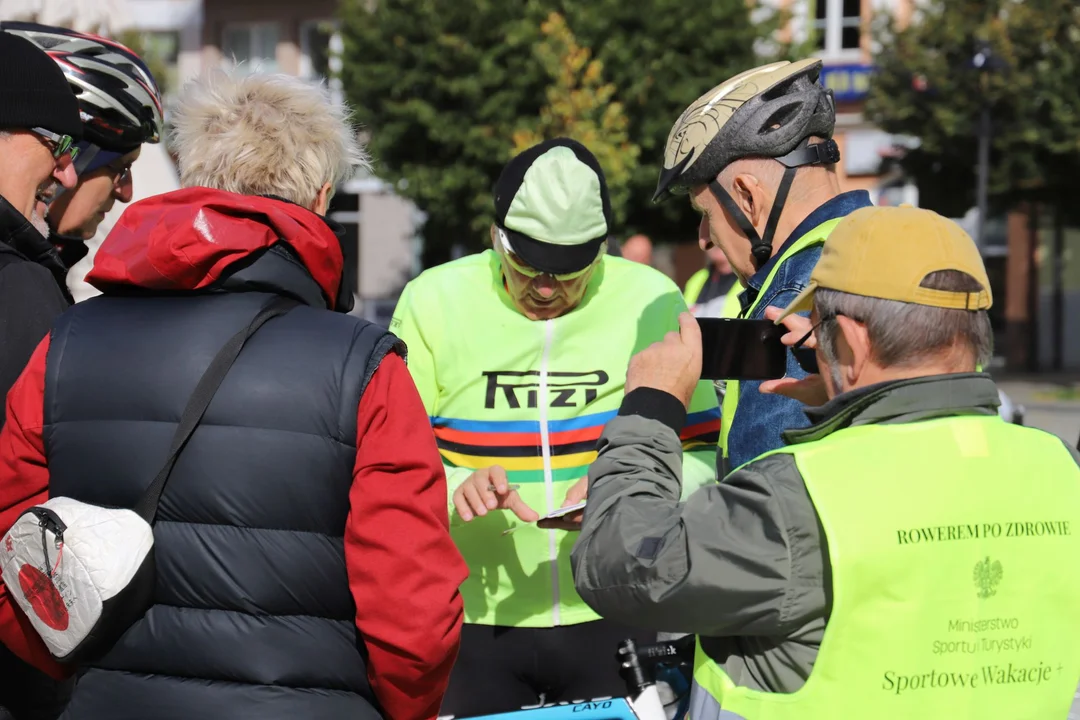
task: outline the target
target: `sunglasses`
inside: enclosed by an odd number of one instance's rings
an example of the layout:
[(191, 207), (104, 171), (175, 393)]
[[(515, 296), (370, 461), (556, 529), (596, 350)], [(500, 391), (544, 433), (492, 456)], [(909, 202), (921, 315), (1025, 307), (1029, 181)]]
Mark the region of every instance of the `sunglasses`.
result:
[(790, 348), (795, 359), (802, 370), (808, 374), (819, 374), (820, 370), (818, 364), (815, 350), (803, 347), (809, 340), (825, 320), (821, 318), (811, 329), (794, 344)]
[[(547, 273), (535, 269), (520, 262), (512, 252), (504, 250), (502, 254), (510, 266), (518, 273), (531, 279), (543, 275), (548, 275), (560, 282), (568, 282), (579, 278), (585, 275), (592, 270), (594, 261), (584, 268), (580, 270), (568, 273), (557, 274), (553, 273)], [(598, 258), (603, 252), (603, 245), (597, 256)]]
[(544, 275), (551, 275), (558, 282), (565, 283), (572, 280), (576, 280), (593, 269), (593, 263), (591, 262), (585, 267), (574, 272), (556, 273), (539, 271), (535, 268), (531, 268), (517, 259), (512, 253), (503, 253), (502, 257), (507, 258), (507, 261), (515, 271), (524, 275), (530, 279)]
[(54, 159), (58, 159), (68, 153), (73, 161), (78, 157), (79, 149), (75, 144), (74, 140), (70, 135), (57, 134), (40, 127), (35, 127), (30, 130), (50, 143), (51, 143), (51, 149)]

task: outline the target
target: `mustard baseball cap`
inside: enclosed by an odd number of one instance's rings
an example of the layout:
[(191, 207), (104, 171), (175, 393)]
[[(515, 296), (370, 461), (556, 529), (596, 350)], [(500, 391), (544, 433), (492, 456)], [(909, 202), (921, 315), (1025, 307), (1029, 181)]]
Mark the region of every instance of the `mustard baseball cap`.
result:
[[(856, 210), (839, 223), (825, 242), (820, 259), (812, 271), (809, 285), (784, 311), (777, 322), (794, 313), (811, 309), (815, 290), (822, 288), (863, 296), (950, 309), (985, 310), (992, 306), (990, 285), (981, 256), (972, 238), (956, 223), (932, 211), (905, 205), (897, 207), (869, 207)], [(947, 270), (961, 271), (974, 278), (983, 288), (980, 292), (960, 292), (932, 289), (920, 285), (929, 274)]]

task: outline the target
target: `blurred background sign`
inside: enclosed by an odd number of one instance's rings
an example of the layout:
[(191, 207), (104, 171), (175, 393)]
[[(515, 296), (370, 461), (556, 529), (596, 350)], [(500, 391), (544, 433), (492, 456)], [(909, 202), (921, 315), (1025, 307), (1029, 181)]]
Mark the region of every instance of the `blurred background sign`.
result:
[(871, 77), (874, 69), (872, 65), (862, 64), (843, 64), (841, 65), (826, 65), (823, 69), (821, 75), (821, 83), (825, 87), (833, 90), (837, 102), (851, 102), (865, 99), (869, 93)]

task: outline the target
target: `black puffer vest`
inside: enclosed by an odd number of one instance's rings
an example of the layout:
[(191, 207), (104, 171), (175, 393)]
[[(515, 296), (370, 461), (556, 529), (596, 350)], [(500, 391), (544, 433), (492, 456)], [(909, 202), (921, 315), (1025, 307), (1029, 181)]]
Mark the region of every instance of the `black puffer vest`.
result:
[(154, 530), (157, 573), (155, 604), (102, 660), (82, 673), (64, 718), (115, 720), (360, 719), (381, 717), (366, 677), (365, 649), (355, 626), (355, 609), (347, 579), (343, 539), (356, 451), (358, 402), (382, 357), (401, 346), (386, 330), (350, 316), (327, 311), (317, 285), (290, 253), (279, 244), (209, 294), (95, 298), (73, 307), (55, 326), (47, 363), (44, 437), (52, 494), (102, 505), (132, 507), (160, 468), (179, 417), (196, 384), (216, 352), (278, 292), (307, 302), (267, 324), (247, 343), (178, 462), (162, 497)]

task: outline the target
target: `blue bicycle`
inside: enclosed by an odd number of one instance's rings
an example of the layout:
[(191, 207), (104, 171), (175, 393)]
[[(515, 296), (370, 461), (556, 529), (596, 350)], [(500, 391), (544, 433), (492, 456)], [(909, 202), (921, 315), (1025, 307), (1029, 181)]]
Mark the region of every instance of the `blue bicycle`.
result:
[(661, 678), (670, 685), (680, 704), (673, 717), (678, 718), (684, 717), (689, 698), (689, 678), (693, 661), (694, 643), (693, 635), (675, 641), (639, 646), (630, 638), (619, 644), (616, 658), (620, 665), (620, 672), (627, 685), (627, 698), (604, 698), (583, 702), (550, 704), (504, 713), (481, 716), (471, 720), (670, 720), (657, 688), (656, 681)]

